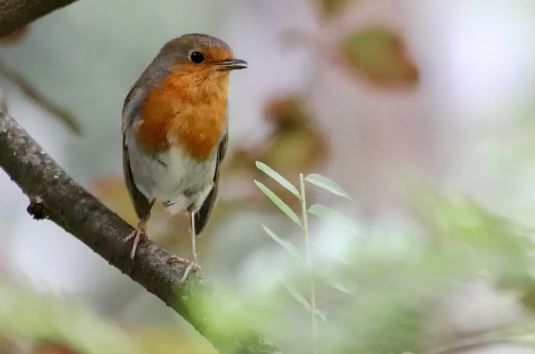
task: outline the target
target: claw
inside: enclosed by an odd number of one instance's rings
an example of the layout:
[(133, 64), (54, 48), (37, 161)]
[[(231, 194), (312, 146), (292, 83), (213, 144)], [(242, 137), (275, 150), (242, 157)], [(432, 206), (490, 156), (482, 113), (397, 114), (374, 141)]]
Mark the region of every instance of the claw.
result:
[(126, 242), (133, 240), (132, 248), (130, 253), (130, 257), (132, 261), (135, 257), (136, 253), (139, 243), (144, 235), (145, 233), (145, 223), (140, 221), (137, 226), (136, 229), (131, 232), (124, 240)]
[(200, 266), (196, 261), (192, 261), (176, 256), (171, 256), (167, 261), (168, 265), (176, 262), (179, 263), (183, 264), (187, 266), (182, 277), (181, 278), (180, 282), (184, 282), (192, 271), (196, 272), (200, 271), (201, 267)]

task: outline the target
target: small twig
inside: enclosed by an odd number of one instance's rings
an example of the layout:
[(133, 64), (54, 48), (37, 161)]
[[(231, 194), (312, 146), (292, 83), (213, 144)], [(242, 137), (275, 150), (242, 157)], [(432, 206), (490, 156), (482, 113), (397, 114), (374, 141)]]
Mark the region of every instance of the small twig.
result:
[(46, 97), (25, 78), (20, 74), (10, 69), (0, 60), (0, 75), (18, 87), (24, 94), (67, 126), (70, 130), (79, 135), (82, 135), (82, 130), (79, 124), (71, 113)]
[(312, 349), (314, 354), (318, 354), (318, 325), (317, 314), (316, 289), (313, 268), (311, 245), (309, 231), (307, 207), (306, 193), (303, 173), (299, 174), (300, 185), (301, 203), (303, 227), (304, 229), (306, 256), (309, 278), (310, 303), (312, 315), (311, 319), (312, 341)]

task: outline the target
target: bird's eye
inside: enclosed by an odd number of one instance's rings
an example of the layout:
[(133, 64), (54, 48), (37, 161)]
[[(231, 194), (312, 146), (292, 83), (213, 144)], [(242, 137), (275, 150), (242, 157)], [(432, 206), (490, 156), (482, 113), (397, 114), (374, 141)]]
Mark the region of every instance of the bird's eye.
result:
[(190, 54), (190, 60), (194, 63), (198, 64), (203, 62), (205, 58), (204, 59), (204, 55), (201, 52), (195, 51)]

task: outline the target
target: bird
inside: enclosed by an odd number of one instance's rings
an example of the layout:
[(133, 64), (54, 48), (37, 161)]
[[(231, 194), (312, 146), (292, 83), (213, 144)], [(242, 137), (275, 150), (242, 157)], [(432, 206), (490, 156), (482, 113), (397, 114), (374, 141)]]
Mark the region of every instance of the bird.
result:
[(228, 97), (229, 75), (231, 71), (248, 68), (245, 60), (235, 58), (232, 49), (224, 41), (206, 34), (189, 33), (168, 41), (132, 87), (125, 99), (122, 112), (123, 170), (125, 182), (138, 219), (136, 228), (124, 240), (132, 243), (130, 258), (134, 260), (139, 243), (146, 234), (146, 226), (155, 203), (161, 203), (171, 215), (186, 213), (190, 219), (191, 246), (193, 259), (187, 260), (174, 256), (175, 260), (188, 264), (184, 277), (193, 269), (199, 268), (196, 246), (196, 238), (206, 225), (217, 198), (220, 166), (227, 150), (228, 136)]

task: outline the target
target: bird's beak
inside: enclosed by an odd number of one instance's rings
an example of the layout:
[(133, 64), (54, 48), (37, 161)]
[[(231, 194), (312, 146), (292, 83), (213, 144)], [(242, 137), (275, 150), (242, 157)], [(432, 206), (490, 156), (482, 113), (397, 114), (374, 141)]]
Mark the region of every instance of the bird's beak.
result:
[(247, 68), (248, 65), (246, 61), (244, 60), (233, 58), (229, 58), (231, 59), (226, 59), (218, 62), (215, 64), (221, 68), (218, 70), (222, 70), (226, 71), (243, 69)]

